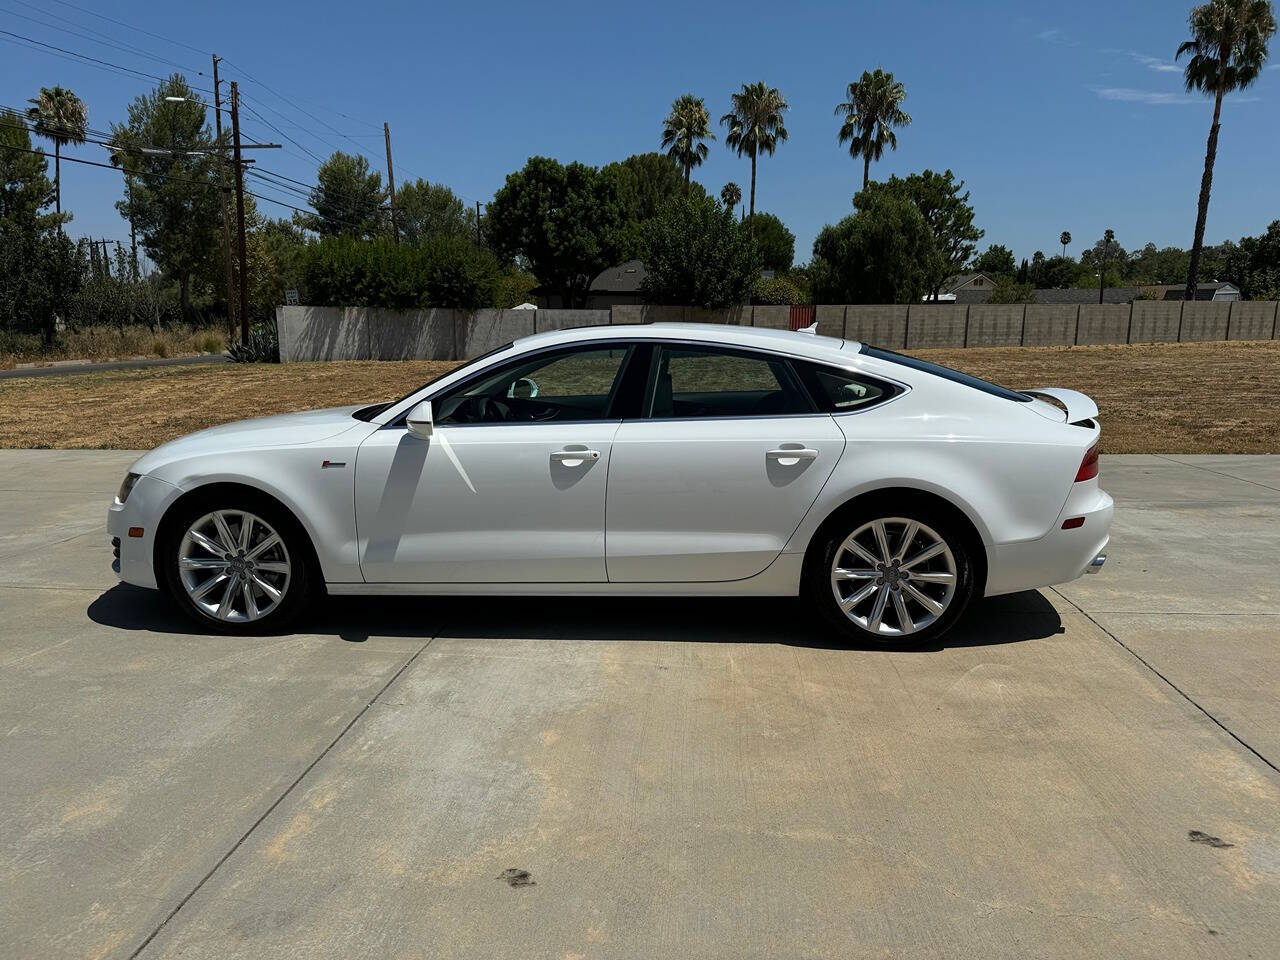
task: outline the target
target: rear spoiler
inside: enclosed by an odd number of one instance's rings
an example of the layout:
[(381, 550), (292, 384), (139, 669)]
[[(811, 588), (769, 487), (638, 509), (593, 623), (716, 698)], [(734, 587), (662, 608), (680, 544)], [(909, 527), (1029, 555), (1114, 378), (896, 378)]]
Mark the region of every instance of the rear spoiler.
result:
[(1097, 417), (1099, 410), (1094, 400), (1078, 391), (1052, 387), (1020, 391), (1027, 395), (1047, 398), (1066, 410), (1066, 422), (1075, 423)]

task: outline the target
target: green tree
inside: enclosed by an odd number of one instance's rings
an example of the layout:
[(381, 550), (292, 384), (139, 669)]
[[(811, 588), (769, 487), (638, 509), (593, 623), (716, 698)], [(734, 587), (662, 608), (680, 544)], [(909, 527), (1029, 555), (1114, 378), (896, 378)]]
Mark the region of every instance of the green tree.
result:
[(50, 88), (42, 88), (38, 97), (29, 100), (31, 106), (27, 113), (36, 135), (52, 141), (55, 151), (55, 212), (61, 215), (60, 192), (60, 149), (69, 144), (82, 144), (86, 141), (87, 113), (85, 105), (71, 90), (57, 86)]
[(1198, 203), (1196, 224), (1189, 262), (1185, 298), (1195, 300), (1199, 268), (1218, 143), (1222, 103), (1226, 94), (1247, 88), (1257, 79), (1267, 58), (1269, 41), (1278, 28), (1270, 0), (1212, 0), (1192, 9), (1189, 19), (1192, 38), (1179, 46), (1176, 57), (1191, 56), (1183, 73), (1187, 91), (1198, 90), (1214, 97), (1213, 118), (1208, 138)]
[(643, 257), (646, 267), (643, 291), (646, 301), (653, 303), (682, 304), (710, 308), (739, 305), (747, 302), (759, 273), (759, 263), (747, 232), (726, 209), (708, 196), (680, 198), (665, 206), (657, 217), (643, 226)]
[(881, 160), (886, 145), (892, 150), (897, 149), (897, 138), (893, 128), (909, 126), (911, 118), (901, 107), (906, 97), (904, 85), (894, 79), (893, 74), (877, 68), (874, 72), (864, 71), (860, 79), (849, 84), (846, 92), (847, 100), (836, 107), (835, 114), (844, 118), (838, 135), (840, 144), (848, 143), (851, 157), (862, 158), (864, 165), (863, 188), (868, 187), (870, 162)]
[(886, 183), (871, 183), (853, 199), (855, 207), (861, 207), (864, 196), (869, 197), (880, 191), (888, 192), (911, 201), (924, 217), (934, 235), (935, 243), (941, 257), (941, 267), (930, 288), (935, 301), (945, 278), (963, 270), (975, 253), (977, 243), (985, 233), (974, 226), (974, 210), (969, 201), (970, 193), (964, 190), (964, 181), (956, 179), (950, 169), (941, 174), (927, 169), (921, 173), (901, 178), (892, 175)]
[(734, 182), (730, 181), (724, 185), (720, 193), (720, 197), (722, 202), (728, 210), (732, 212), (741, 203), (742, 193), (740, 186)]
[(1035, 287), (1043, 289), (1064, 289), (1074, 287), (1080, 272), (1080, 265), (1074, 258), (1057, 256), (1045, 259), (1042, 254), (1038, 268), (1033, 258), (1032, 269), (1030, 279)]
[(560, 291), (566, 307), (582, 304), (589, 283), (602, 269), (616, 263), (625, 209), (618, 195), (616, 179), (578, 162), (563, 165), (551, 158), (531, 157), (522, 170), (509, 174), (488, 208), (488, 234), (495, 251), (502, 257), (517, 258), (530, 268), (543, 286)]
[(942, 264), (930, 227), (913, 203), (892, 193), (882, 192), (869, 197), (856, 213), (822, 229), (815, 241), (810, 269), (814, 298), (819, 302), (850, 303), (915, 303), (931, 289), (930, 285)]
[(668, 201), (684, 195), (705, 196), (705, 189), (695, 181), (686, 185), (679, 165), (667, 155), (651, 152), (631, 156), (622, 161), (605, 165), (599, 170), (603, 189), (615, 196), (620, 207), (620, 214), (605, 245), (615, 250), (615, 262), (639, 258), (640, 228), (645, 221), (652, 219)]
[(976, 258), (973, 263), (973, 270), (987, 275), (995, 279), (1013, 276), (1017, 268), (1015, 256), (1009, 248), (999, 244), (993, 244), (983, 253)]
[(1280, 299), (1280, 220), (1274, 220), (1263, 234), (1257, 237), (1242, 237), (1238, 245), (1231, 245), (1225, 258), (1222, 277), (1238, 285), (1246, 299)]
[(40, 334), (46, 345), (54, 340), (57, 316), (65, 316), (80, 284), (81, 270), (73, 245), (58, 229), (64, 218), (61, 214), (45, 212), (55, 200), (55, 190), (47, 175), (48, 167), (45, 155), (33, 152), (28, 130), (15, 113), (0, 111), (0, 330)]
[(667, 155), (677, 162), (683, 171), (686, 185), (690, 182), (692, 168), (701, 164), (708, 154), (708, 147), (704, 141), (716, 139), (710, 129), (710, 116), (703, 100), (691, 94), (684, 94), (674, 101), (670, 112), (664, 121), (661, 145), (667, 151)]
[(794, 260), (795, 236), (782, 222), (778, 217), (770, 213), (760, 212), (750, 216), (743, 221), (743, 226), (754, 240), (763, 269), (771, 269), (778, 272), (784, 272), (790, 269)]
[(368, 158), (336, 151), (317, 170), (317, 186), (310, 192), (309, 201), (316, 214), (297, 214), (298, 224), (323, 236), (343, 234), (360, 238), (376, 237), (385, 231), (387, 220), (384, 211), (387, 198), (380, 173), (371, 170)]
[(417, 243), (434, 236), (475, 238), (476, 234), (476, 214), (447, 185), (431, 183), (420, 179), (405, 183), (397, 190), (395, 217), (402, 237), (409, 243)]
[(1067, 246), (1071, 243), (1072, 237), (1069, 231), (1064, 230), (1060, 235), (1059, 240), (1063, 249), (1063, 257), (1067, 257)]
[(729, 128), (725, 143), (740, 156), (747, 154), (751, 161), (751, 172), (749, 214), (755, 213), (757, 162), (759, 154), (772, 155), (780, 142), (785, 142), (788, 138), (783, 115), (790, 107), (779, 91), (761, 82), (743, 85), (740, 91), (731, 95), (731, 111), (721, 117), (720, 123)]
[(211, 288), (223, 265), (220, 228), (220, 193), (217, 148), (206, 120), (205, 108), (180, 74), (175, 74), (150, 93), (139, 96), (129, 105), (127, 124), (112, 124), (113, 159), (132, 179), (132, 205), (126, 196), (115, 204), (122, 217), (131, 217), (144, 249), (168, 279), (177, 283), (183, 320), (193, 319), (192, 288), (198, 284)]

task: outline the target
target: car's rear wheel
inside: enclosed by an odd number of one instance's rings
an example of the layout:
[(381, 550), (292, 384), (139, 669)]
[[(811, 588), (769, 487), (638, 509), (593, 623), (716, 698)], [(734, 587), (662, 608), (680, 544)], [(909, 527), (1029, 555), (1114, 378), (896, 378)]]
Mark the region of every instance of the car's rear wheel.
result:
[(178, 514), (167, 521), (160, 546), (165, 587), (178, 606), (204, 628), (218, 632), (243, 634), (275, 632), (290, 623), (302, 609), (315, 581), (309, 546), (296, 520), (272, 500), (246, 493), (196, 500), (178, 507)]
[(852, 642), (893, 646), (917, 646), (938, 638), (954, 624), (971, 598), (974, 587), (974, 567), (967, 538), (950, 517), (928, 509), (914, 507), (889, 511), (882, 509), (828, 525), (816, 555), (805, 569), (805, 593), (830, 624)]

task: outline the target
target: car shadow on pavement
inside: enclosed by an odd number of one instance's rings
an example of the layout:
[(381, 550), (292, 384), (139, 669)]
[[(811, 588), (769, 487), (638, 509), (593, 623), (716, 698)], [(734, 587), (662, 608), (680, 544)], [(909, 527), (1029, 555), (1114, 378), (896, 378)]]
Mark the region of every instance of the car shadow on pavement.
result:
[[(332, 597), (318, 603), (295, 623), (292, 633), (336, 636), (355, 644), (373, 637), (556, 639), (580, 641), (675, 641), (717, 643), (770, 643), (833, 649), (847, 646), (793, 598), (411, 597)], [(948, 648), (997, 645), (1044, 638), (1064, 632), (1059, 613), (1039, 591), (1026, 592), (975, 601), (954, 628), (939, 641), (910, 652), (929, 652)], [(95, 623), (124, 630), (200, 636), (203, 632), (159, 593), (119, 583), (91, 602), (86, 614)]]

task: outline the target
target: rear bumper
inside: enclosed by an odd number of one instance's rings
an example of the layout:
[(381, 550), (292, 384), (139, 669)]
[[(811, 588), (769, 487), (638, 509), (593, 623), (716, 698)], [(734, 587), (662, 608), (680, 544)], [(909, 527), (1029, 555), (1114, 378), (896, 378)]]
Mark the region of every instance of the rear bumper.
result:
[[(1073, 492), (1052, 530), (1043, 537), (1030, 541), (995, 545), (989, 549), (986, 597), (1068, 582), (1088, 573), (1097, 573), (1105, 562), (1114, 508), (1113, 499), (1092, 482), (1092, 489)], [(1084, 523), (1071, 529), (1062, 529), (1065, 520), (1084, 517)]]

